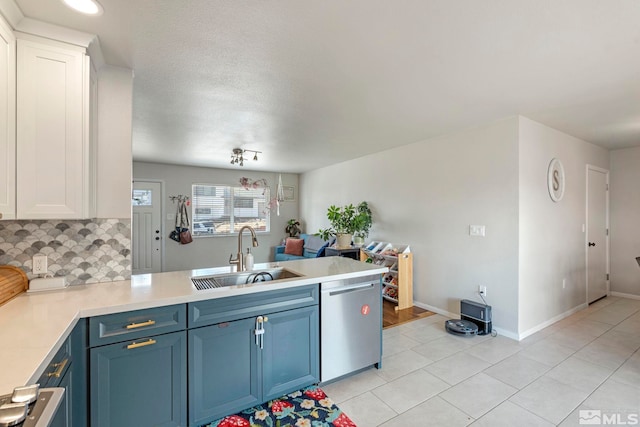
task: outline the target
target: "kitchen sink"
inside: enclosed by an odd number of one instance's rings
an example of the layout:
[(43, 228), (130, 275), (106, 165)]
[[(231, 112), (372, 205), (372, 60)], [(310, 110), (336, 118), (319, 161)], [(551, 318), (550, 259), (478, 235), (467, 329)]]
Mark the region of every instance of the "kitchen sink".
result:
[(268, 269), (253, 271), (221, 274), (208, 276), (196, 276), (191, 278), (194, 285), (198, 290), (211, 289), (232, 286), (241, 286), (258, 283), (276, 281), (293, 278), (302, 277), (303, 275), (284, 268), (273, 268)]

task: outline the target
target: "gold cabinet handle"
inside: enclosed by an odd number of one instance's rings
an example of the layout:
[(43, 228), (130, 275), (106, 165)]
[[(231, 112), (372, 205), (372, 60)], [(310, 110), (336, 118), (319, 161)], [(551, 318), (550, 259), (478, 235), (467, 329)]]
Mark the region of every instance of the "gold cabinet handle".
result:
[(151, 345), (156, 344), (156, 341), (152, 339), (147, 340), (149, 341), (141, 342), (134, 342), (128, 345), (127, 344), (127, 349), (133, 349)]
[(47, 373), (48, 378), (49, 377), (54, 377), (59, 378), (61, 375), (65, 367), (68, 362), (68, 357), (66, 360), (65, 358), (62, 362), (52, 365), (56, 367), (56, 371)]
[(134, 329), (147, 326), (151, 326), (155, 324), (156, 323), (155, 320), (149, 320), (144, 322), (138, 323), (133, 323), (126, 325), (126, 329)]

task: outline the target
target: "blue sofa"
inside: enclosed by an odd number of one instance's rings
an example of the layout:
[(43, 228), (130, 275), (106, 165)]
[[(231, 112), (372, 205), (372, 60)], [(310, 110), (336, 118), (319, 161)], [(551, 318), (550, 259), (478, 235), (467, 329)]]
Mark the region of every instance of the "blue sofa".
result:
[(280, 245), (275, 247), (275, 252), (274, 257), (275, 261), (283, 261), (300, 259), (311, 258), (315, 258), (324, 256), (324, 250), (332, 241), (323, 241), (320, 237), (310, 234), (306, 234), (300, 234), (300, 238), (304, 240), (303, 254), (302, 256), (287, 254), (285, 254), (285, 245)]

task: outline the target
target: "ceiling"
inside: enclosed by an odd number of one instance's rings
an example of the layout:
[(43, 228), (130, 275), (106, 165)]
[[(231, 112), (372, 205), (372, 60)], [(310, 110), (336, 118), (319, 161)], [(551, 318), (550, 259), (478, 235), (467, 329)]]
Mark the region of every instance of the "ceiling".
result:
[(91, 18), (73, 12), (57, 0), (16, 0), (24, 16), (98, 35), (106, 64), (134, 69), (133, 160), (204, 166), (238, 168), (229, 164), (233, 147), (262, 151), (259, 162), (248, 161), (244, 169), (290, 172), (302, 172), (520, 114), (600, 146), (613, 149), (640, 145), (640, 0), (400, 0), (100, 0), (105, 14)]

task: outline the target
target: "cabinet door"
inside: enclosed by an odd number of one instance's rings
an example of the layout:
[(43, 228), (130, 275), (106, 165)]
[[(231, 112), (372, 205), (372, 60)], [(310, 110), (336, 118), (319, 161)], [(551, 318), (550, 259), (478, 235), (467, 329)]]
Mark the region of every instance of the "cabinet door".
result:
[(117, 427), (164, 426), (185, 426), (187, 417), (186, 402), (186, 332), (182, 331), (93, 348), (90, 351), (90, 386), (91, 426)]
[(318, 306), (311, 306), (267, 315), (269, 320), (265, 323), (264, 346), (261, 352), (263, 371), (262, 400), (266, 401), (315, 383), (319, 382), (319, 339)]
[(16, 86), (15, 74), (16, 46), (15, 39), (10, 28), (0, 14), (0, 219), (15, 219), (15, 149), (16, 145), (15, 134), (15, 114)]
[(70, 368), (61, 379), (57, 387), (61, 387), (65, 388), (65, 393), (61, 403), (49, 427), (69, 427), (73, 426), (72, 415), (72, 408), (73, 372)]
[(255, 318), (250, 318), (203, 327), (189, 330), (189, 411), (190, 425), (200, 425), (218, 418), (261, 403), (259, 385), (258, 348), (255, 342)]
[(88, 147), (85, 143), (85, 109), (88, 80), (85, 76), (87, 66), (86, 55), (79, 50), (19, 39), (17, 43), (17, 213), (18, 219), (84, 218), (87, 210), (84, 204), (87, 197), (84, 193), (88, 174), (86, 162)]

